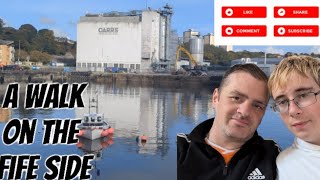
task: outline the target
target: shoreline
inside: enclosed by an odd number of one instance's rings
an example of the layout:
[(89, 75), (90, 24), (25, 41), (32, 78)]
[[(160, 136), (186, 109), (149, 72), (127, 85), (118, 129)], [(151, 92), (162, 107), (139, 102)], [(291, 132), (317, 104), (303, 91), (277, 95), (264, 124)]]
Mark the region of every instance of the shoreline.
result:
[(159, 74), (145, 74), (123, 73), (99, 73), (77, 72), (68, 73), (62, 72), (55, 73), (41, 72), (30, 74), (27, 72), (14, 72), (10, 73), (1, 74), (4, 78), (4, 84), (0, 84), (0, 91), (4, 91), (3, 85), (11, 83), (17, 82), (25, 84), (29, 81), (29, 76), (31, 77), (30, 80), (31, 83), (43, 83), (47, 82), (62, 83), (67, 82), (71, 83), (76, 82), (90, 82), (102, 84), (107, 84), (114, 83), (119, 84), (140, 86), (159, 87), (189, 88), (206, 87), (215, 87), (219, 86), (222, 77), (221, 75), (211, 76), (189, 76), (181, 75)]

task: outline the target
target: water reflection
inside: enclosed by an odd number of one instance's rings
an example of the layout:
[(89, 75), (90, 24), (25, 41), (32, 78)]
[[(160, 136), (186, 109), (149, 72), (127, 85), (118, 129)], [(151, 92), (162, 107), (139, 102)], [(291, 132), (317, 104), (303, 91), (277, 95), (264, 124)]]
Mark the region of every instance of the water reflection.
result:
[(100, 173), (99, 161), (101, 161), (103, 156), (102, 157), (103, 151), (105, 151), (107, 147), (111, 146), (113, 143), (113, 136), (111, 135), (105, 137), (93, 140), (91, 140), (81, 137), (79, 137), (79, 140), (77, 144), (76, 143), (77, 148), (78, 148), (82, 151), (84, 155), (89, 154), (95, 155), (94, 156), (94, 160), (90, 162), (93, 166), (92, 170), (90, 171), (91, 177), (91, 179), (95, 179), (98, 177), (100, 177), (101, 171)]
[(95, 157), (94, 161), (95, 160), (101, 160), (103, 151), (105, 149), (113, 144), (113, 135), (110, 135), (105, 137), (96, 139), (94, 140), (90, 140), (82, 137), (78, 137), (79, 140), (77, 144), (76, 143), (77, 148), (78, 148), (83, 151), (83, 154), (93, 154)]
[[(99, 95), (99, 112), (104, 114), (111, 126), (115, 128), (115, 137), (133, 140), (137, 136), (146, 135), (148, 138), (148, 142), (144, 145), (139, 145), (138, 153), (149, 154), (159, 154), (164, 157), (168, 152), (169, 147), (168, 132), (169, 126), (176, 121), (182, 116), (188, 117), (187, 120), (194, 120), (199, 121), (202, 114), (211, 110), (211, 105), (210, 101), (202, 102), (211, 98), (209, 90), (203, 90), (193, 91), (177, 89), (167, 89), (125, 86), (115, 86), (105, 85), (91, 84), (83, 95), (86, 106), (90, 96), (94, 96), (97, 92)], [(81, 117), (87, 108), (84, 109), (77, 109), (76, 112), (77, 117)], [(193, 124), (198, 122), (189, 122)]]

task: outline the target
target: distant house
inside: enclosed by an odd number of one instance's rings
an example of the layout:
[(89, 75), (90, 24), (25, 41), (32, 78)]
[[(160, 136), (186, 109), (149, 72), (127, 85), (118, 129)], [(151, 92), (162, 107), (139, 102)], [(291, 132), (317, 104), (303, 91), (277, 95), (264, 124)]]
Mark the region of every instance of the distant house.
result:
[(52, 56), (53, 58), (51, 62), (51, 66), (60, 66), (60, 67), (64, 66), (68, 66), (75, 67), (76, 63), (75, 57), (69, 52), (67, 52), (64, 56), (60, 56), (54, 55)]
[(2, 40), (0, 38), (0, 67), (2, 67), (6, 65), (13, 64), (15, 59), (14, 56), (15, 52), (14, 45), (14, 41), (10, 41)]

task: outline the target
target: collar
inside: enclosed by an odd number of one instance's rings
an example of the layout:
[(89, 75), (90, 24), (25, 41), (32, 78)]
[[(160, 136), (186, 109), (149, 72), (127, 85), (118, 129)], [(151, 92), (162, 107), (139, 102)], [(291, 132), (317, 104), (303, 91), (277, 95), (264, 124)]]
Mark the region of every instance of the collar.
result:
[(295, 138), (294, 143), (294, 144), (296, 147), (305, 151), (313, 152), (314, 151), (320, 151), (320, 146), (318, 145), (312, 144), (305, 141), (301, 139), (297, 138)]
[[(214, 120), (214, 118), (210, 118), (210, 119), (204, 121), (195, 127), (191, 132), (188, 137), (189, 140), (196, 142), (206, 144), (205, 139), (211, 128), (213, 124)], [(258, 135), (257, 131), (256, 131), (251, 139), (250, 139), (244, 144), (255, 144), (262, 140), (262, 138)]]

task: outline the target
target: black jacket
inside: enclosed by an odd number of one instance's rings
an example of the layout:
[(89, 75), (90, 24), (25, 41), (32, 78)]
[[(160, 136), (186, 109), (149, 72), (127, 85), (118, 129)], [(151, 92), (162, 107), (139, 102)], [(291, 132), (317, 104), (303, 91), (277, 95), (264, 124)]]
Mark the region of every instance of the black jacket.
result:
[(271, 180), (276, 179), (276, 158), (279, 152), (279, 148), (275, 142), (271, 140), (264, 140), (256, 132), (252, 138), (246, 142), (230, 161), (228, 166), (226, 165), (224, 159), (220, 154), (220, 153), (210, 146), (205, 143), (205, 138), (212, 126), (214, 119), (212, 118), (201, 123), (188, 135), (178, 134), (177, 139), (177, 179), (180, 180), (259, 180), (257, 179)]

